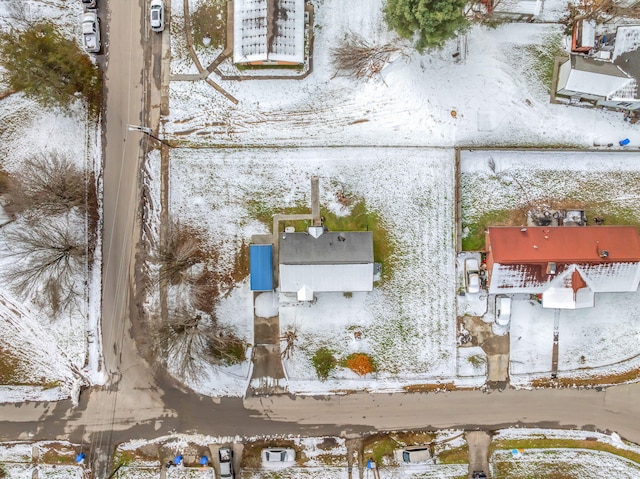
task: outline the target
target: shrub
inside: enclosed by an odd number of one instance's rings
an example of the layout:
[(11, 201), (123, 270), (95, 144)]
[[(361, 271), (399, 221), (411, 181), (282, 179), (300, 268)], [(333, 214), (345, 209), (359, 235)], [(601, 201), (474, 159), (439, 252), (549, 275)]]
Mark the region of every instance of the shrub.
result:
[(347, 357), (346, 366), (353, 371), (362, 376), (370, 373), (375, 371), (375, 365), (371, 357), (364, 353), (354, 353)]
[(312, 358), (312, 362), (317, 374), (318, 378), (322, 381), (326, 381), (330, 372), (334, 369), (337, 364), (337, 361), (333, 354), (333, 352), (327, 348), (323, 347), (316, 351)]

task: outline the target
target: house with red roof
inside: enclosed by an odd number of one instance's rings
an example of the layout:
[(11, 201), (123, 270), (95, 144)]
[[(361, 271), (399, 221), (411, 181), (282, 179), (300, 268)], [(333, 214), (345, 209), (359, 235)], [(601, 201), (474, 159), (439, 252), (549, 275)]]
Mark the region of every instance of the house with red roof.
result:
[(606, 292), (635, 292), (640, 282), (640, 237), (635, 226), (594, 226), (572, 227), (560, 226), (556, 227), (489, 227), (486, 234), (486, 263), (489, 294), (511, 294), (520, 293), (540, 295), (544, 308), (575, 309), (595, 306), (595, 293)]

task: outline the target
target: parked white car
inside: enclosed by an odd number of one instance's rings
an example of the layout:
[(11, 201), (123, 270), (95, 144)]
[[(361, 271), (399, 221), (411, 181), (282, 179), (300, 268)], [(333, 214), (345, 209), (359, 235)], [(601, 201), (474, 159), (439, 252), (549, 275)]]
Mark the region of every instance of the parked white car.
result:
[(495, 321), (497, 325), (505, 327), (509, 325), (511, 316), (511, 299), (505, 295), (496, 295), (495, 312)]
[(100, 32), (100, 26), (99, 19), (95, 11), (88, 11), (83, 15), (82, 24), (82, 40), (84, 49), (90, 53), (99, 53), (101, 49)]
[(162, 32), (165, 26), (164, 17), (164, 5), (163, 0), (151, 0), (150, 7), (150, 25), (152, 30), (156, 32)]
[(263, 465), (270, 466), (268, 465), (274, 466), (281, 465), (279, 466), (291, 465), (287, 463), (294, 463), (296, 456), (295, 450), (291, 448), (269, 448), (261, 450), (261, 456)]
[(474, 258), (467, 258), (464, 263), (465, 275), (465, 285), (467, 293), (478, 293), (480, 290), (480, 286), (479, 265), (478, 260)]

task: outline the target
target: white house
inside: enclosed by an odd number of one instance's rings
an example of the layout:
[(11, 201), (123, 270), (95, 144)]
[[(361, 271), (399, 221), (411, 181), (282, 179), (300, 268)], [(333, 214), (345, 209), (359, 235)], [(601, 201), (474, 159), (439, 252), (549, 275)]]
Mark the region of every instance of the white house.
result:
[(325, 232), (322, 227), (311, 227), (310, 232), (286, 233), (279, 233), (279, 288), (282, 293), (296, 293), (300, 301), (311, 300), (314, 294), (320, 292), (347, 292), (372, 291), (374, 278), (373, 236), (371, 232)]

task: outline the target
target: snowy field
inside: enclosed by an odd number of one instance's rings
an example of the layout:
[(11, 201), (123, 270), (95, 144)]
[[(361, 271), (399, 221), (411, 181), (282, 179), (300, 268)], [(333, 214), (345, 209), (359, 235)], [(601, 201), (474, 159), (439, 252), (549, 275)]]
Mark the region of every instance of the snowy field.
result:
[[(257, 204), (269, 212), (310, 203), (310, 176), (320, 176), (321, 204), (339, 215), (349, 214), (336, 200), (336, 191), (347, 191), (352, 198), (364, 199), (369, 210), (377, 213), (389, 232), (396, 251), (391, 278), (375, 288), (373, 292), (355, 294), (350, 298), (337, 294), (319, 294), (317, 302), (310, 307), (290, 306), (280, 308), (280, 330), (296, 329), (300, 345), (293, 357), (285, 362), (290, 390), (313, 392), (341, 389), (396, 388), (408, 383), (456, 376), (455, 339), (455, 284), (453, 230), (453, 151), (407, 148), (372, 149), (368, 148), (316, 148), (312, 149), (193, 150), (173, 149), (171, 165), (171, 214), (181, 221), (205, 230), (223, 265), (232, 266), (242, 240), (249, 242), (252, 234), (268, 233), (267, 227), (256, 219), (251, 206)], [(318, 383), (310, 359), (316, 349), (324, 346), (333, 349), (342, 356), (357, 351), (371, 354), (380, 368), (377, 375), (361, 378), (345, 368), (339, 368), (326, 384)], [(249, 288), (243, 283), (220, 302), (217, 312), (220, 321), (250, 341), (252, 337), (253, 318)], [(360, 340), (354, 340), (354, 327), (364, 332)]]
[[(0, 349), (10, 351), (11, 361), (17, 360), (15, 382), (26, 385), (19, 387), (0, 387), (0, 402), (30, 400), (55, 400), (75, 395), (81, 382), (102, 383), (103, 379), (98, 370), (100, 352), (96, 342), (87, 340), (87, 336), (99, 337), (100, 272), (98, 251), (94, 271), (98, 272), (90, 277), (76, 278), (82, 297), (76, 298), (70, 307), (54, 316), (39, 291), (42, 285), (34, 285), (28, 298), (16, 294), (4, 275), (0, 276)], [(100, 156), (100, 133), (97, 125), (88, 125), (86, 111), (79, 103), (66, 110), (46, 109), (20, 94), (12, 94), (0, 100), (0, 166), (9, 174), (19, 172), (25, 160), (35, 155), (54, 153), (66, 156), (80, 168), (97, 169), (102, 162)], [(80, 39), (80, 18), (82, 7), (80, 2), (48, 1), (0, 2), (0, 26), (18, 25), (12, 16), (24, 14), (27, 19), (53, 20), (64, 34)], [(22, 267), (10, 256), (12, 249), (5, 238), (13, 232), (32, 229), (26, 217), (18, 216), (14, 222), (4, 226), (0, 232), (0, 269), (5, 272)], [(86, 236), (85, 223), (71, 227), (78, 236)], [(0, 91), (4, 91), (8, 86), (0, 82)], [(51, 221), (67, 221), (59, 216)]]
[(0, 472), (4, 472), (0, 477), (8, 479), (31, 479), (35, 477), (42, 479), (84, 479), (89, 477), (89, 472), (84, 466), (75, 463), (75, 458), (81, 448), (77, 445), (63, 441), (43, 441), (34, 443), (21, 442), (11, 443), (0, 443)]
[[(208, 77), (240, 101), (235, 105), (203, 81), (171, 81), (170, 86), (171, 110), (166, 127), (167, 134), (193, 143), (236, 146), (297, 145), (415, 145), (424, 146), (483, 145), (565, 145), (590, 146), (599, 141), (610, 143), (628, 137), (634, 147), (640, 146), (640, 130), (622, 120), (622, 114), (551, 104), (547, 88), (539, 79), (546, 67), (539, 66), (537, 52), (563, 42), (563, 25), (527, 23), (506, 24), (493, 29), (475, 27), (467, 35), (468, 52), (455, 59), (457, 40), (449, 41), (442, 50), (419, 54), (387, 28), (382, 15), (383, 0), (343, 2), (339, 0), (314, 0), (315, 14), (313, 72), (303, 80), (223, 81), (214, 73)], [(355, 32), (373, 44), (394, 44), (400, 49), (397, 58), (383, 70), (381, 76), (364, 82), (335, 74), (331, 51), (348, 32)], [(172, 73), (192, 73), (196, 70), (185, 53), (182, 25), (172, 25)], [(566, 0), (546, 0), (544, 20), (558, 20), (566, 8)], [(201, 63), (206, 66), (217, 53), (198, 47)], [(179, 14), (174, 19), (179, 22), (183, 13), (182, 0), (172, 0), (172, 8)], [(191, 12), (198, 2), (190, 0)]]
[[(586, 479), (597, 477), (607, 477), (611, 479), (632, 479), (640, 476), (640, 464), (621, 456), (600, 450), (580, 449), (580, 443), (597, 441), (593, 447), (598, 448), (612, 446), (621, 452), (628, 451), (636, 454), (640, 454), (640, 447), (622, 441), (616, 433), (609, 435), (589, 431), (510, 428), (499, 431), (493, 437), (494, 441), (524, 440), (534, 442), (538, 440), (576, 441), (575, 448), (540, 448), (532, 447), (519, 450), (519, 454), (513, 454), (511, 450), (498, 449), (492, 453), (491, 462), (493, 477), (507, 477), (517, 479), (524, 479), (532, 477), (549, 477), (550, 470), (567, 478)], [(602, 446), (596, 445), (601, 442)]]
[[(482, 215), (495, 210), (521, 210), (533, 206), (550, 208), (566, 206), (576, 207), (582, 205), (587, 212), (639, 223), (640, 221), (640, 153), (625, 151), (607, 151), (461, 150), (460, 155), (462, 216), (463, 226), (476, 222)], [(526, 216), (522, 215), (521, 222), (526, 222)]]

